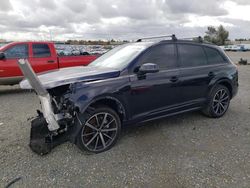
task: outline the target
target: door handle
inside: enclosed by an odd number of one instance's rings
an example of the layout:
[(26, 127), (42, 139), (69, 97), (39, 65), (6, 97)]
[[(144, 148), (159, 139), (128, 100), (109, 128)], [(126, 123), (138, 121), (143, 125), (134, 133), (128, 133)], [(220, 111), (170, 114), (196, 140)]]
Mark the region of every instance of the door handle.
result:
[(52, 60), (49, 60), (46, 62), (50, 63), (54, 63), (56, 61)]
[(170, 78), (170, 81), (173, 82), (177, 82), (178, 81), (178, 77), (176, 76), (174, 76)]
[(208, 75), (210, 77), (214, 77), (215, 76), (214, 72), (209, 72)]

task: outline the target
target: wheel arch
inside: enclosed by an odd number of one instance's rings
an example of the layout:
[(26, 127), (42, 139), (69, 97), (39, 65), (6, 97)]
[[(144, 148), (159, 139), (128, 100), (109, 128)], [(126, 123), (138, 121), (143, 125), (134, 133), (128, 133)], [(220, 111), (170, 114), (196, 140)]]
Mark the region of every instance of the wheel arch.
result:
[(93, 99), (86, 105), (81, 109), (80, 110), (81, 113), (83, 113), (89, 108), (94, 108), (98, 106), (104, 105), (109, 107), (115, 111), (117, 113), (120, 118), (121, 122), (128, 117), (127, 116), (126, 110), (123, 104), (120, 100), (115, 97), (111, 95), (103, 95), (98, 97), (97, 97)]
[(226, 89), (228, 89), (230, 93), (230, 97), (232, 98), (233, 92), (233, 87), (230, 79), (228, 78), (221, 78), (221, 79), (214, 81), (211, 85), (210, 92), (212, 91), (214, 87), (215, 87), (219, 84), (224, 86), (228, 88)]

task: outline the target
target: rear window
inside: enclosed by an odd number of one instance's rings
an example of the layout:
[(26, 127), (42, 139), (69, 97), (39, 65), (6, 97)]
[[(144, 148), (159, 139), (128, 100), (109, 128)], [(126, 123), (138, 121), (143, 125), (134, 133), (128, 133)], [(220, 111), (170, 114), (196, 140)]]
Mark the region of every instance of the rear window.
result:
[(217, 64), (225, 62), (224, 58), (223, 58), (219, 52), (215, 49), (210, 48), (208, 47), (204, 47), (207, 57), (208, 61), (208, 64)]
[(20, 45), (16, 45), (6, 50), (4, 51), (6, 52), (4, 52), (7, 59), (14, 58), (27, 58), (28, 56), (28, 45), (26, 44), (18, 44)]
[(48, 45), (49, 44), (34, 44), (32, 45), (33, 51), (33, 57), (49, 57), (51, 56), (50, 49)]
[(181, 67), (187, 67), (200, 66), (207, 65), (207, 60), (206, 55), (202, 47), (197, 45), (181, 44), (180, 45), (179, 43), (178, 48), (180, 63)]

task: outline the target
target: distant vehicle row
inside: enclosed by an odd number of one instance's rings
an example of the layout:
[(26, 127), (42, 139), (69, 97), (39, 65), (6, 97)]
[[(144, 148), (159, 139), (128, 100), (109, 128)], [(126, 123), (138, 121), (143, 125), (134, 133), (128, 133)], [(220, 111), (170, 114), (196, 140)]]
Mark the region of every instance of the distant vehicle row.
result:
[(250, 49), (250, 44), (240, 44), (236, 45), (229, 45), (221, 46), (221, 48), (225, 51), (249, 51)]
[(110, 46), (96, 45), (56, 45), (56, 49), (59, 56), (66, 56), (73, 55), (71, 56), (80, 55), (87, 55), (91, 54), (100, 55), (105, 53), (109, 50), (113, 48), (114, 48), (114, 46)]

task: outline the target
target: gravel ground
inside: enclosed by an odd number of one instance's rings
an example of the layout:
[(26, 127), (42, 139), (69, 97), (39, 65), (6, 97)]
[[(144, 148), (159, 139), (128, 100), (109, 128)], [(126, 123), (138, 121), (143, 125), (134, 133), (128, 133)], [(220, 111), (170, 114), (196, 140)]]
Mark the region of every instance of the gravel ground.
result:
[(213, 119), (205, 117), (198, 112), (187, 113), (138, 126), (131, 127), (124, 130), (121, 138), (115, 147), (108, 151), (97, 155), (84, 155), (74, 144), (66, 143), (55, 148), (50, 154), (42, 157), (35, 154), (28, 148), (30, 124), (26, 120), (35, 115), (35, 109), (39, 106), (37, 97), (33, 93), (20, 90), (17, 86), (13, 87), (0, 86), (0, 126), (1, 130), (0, 139), (0, 187), (4, 187), (9, 182), (18, 177), (22, 178), (11, 187), (172, 187), (227, 187), (249, 187), (250, 183), (250, 94), (250, 66), (239, 66), (240, 80), (240, 88), (237, 97), (232, 100), (230, 107), (225, 116), (219, 119)]
[(241, 58), (245, 60), (247, 60), (248, 64), (250, 64), (250, 51), (242, 52), (236, 52), (230, 51), (226, 51), (226, 52), (231, 58), (235, 63), (239, 63), (238, 62), (240, 59)]

